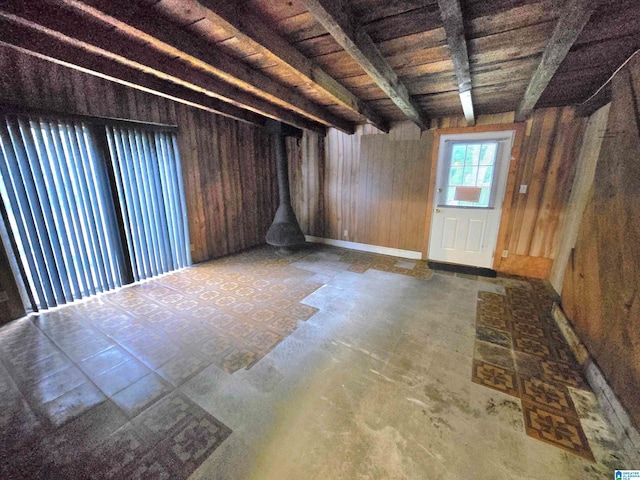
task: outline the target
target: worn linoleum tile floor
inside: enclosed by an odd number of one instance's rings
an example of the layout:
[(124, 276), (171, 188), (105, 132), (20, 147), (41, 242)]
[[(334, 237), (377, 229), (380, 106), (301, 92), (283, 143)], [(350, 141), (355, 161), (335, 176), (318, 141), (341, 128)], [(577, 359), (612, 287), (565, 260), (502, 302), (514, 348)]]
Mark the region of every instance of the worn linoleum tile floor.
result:
[(488, 279), (430, 271), (425, 263), (320, 246), (311, 246), (293, 253), (263, 247), (207, 263), (0, 327), (0, 424), (3, 449), (0, 478), (41, 478), (356, 479), (486, 479), (611, 478), (614, 468), (637, 467), (617, 446), (616, 434), (605, 420), (571, 353), (548, 315), (552, 302), (540, 282), (509, 278)]

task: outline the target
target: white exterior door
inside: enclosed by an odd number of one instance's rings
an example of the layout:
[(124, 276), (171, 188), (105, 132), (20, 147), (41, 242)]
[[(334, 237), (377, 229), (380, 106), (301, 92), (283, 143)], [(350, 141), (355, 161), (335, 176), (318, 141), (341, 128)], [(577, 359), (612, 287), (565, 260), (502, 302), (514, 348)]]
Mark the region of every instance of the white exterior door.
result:
[(498, 233), (514, 135), (515, 131), (444, 135), (440, 137), (439, 153), (429, 246), (428, 258), (434, 261), (459, 264), (478, 267), (492, 268)]

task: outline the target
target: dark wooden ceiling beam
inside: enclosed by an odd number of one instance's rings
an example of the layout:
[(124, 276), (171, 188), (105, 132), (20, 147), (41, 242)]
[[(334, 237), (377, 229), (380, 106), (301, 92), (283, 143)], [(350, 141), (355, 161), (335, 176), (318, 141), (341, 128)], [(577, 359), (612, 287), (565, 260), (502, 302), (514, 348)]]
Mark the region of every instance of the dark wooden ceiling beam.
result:
[(177, 18), (186, 7), (191, 13), (201, 18), (199, 25), (206, 23), (223, 30), (278, 64), (284, 64), (288, 70), (306, 85), (321, 91), (338, 104), (361, 116), (382, 131), (389, 132), (389, 122), (346, 88), (271, 29), (262, 18), (247, 10), (245, 5), (209, 0), (182, 0), (179, 4), (172, 2), (159, 2), (153, 6), (156, 10), (172, 18)]
[[(205, 45), (175, 25), (142, 8), (134, 2), (95, 0), (90, 0), (83, 2), (75, 0), (48, 0), (41, 3), (55, 5), (58, 9), (77, 14), (91, 23), (97, 22), (108, 27), (122, 36), (129, 38), (137, 45), (143, 44), (147, 51), (151, 48), (173, 60), (177, 59), (191, 67), (186, 75), (206, 74), (217, 78), (252, 95), (261, 97), (284, 108), (291, 110), (312, 120), (352, 134), (355, 130), (355, 124), (330, 112), (325, 108), (308, 99), (298, 92), (243, 64), (225, 53), (218, 47), (211, 45)], [(89, 35), (80, 39), (105, 50), (113, 50), (119, 46), (103, 36)], [(67, 26), (58, 22), (54, 28), (71, 37), (78, 37), (77, 26), (68, 22)], [(146, 52), (140, 48), (118, 52), (125, 56), (134, 58), (141, 63), (145, 63)], [(49, 22), (56, 18), (48, 11), (44, 18)], [(162, 65), (169, 62), (158, 62)]]
[(524, 95), (516, 110), (515, 121), (524, 121), (530, 116), (535, 106), (581, 32), (593, 13), (600, 4), (601, 0), (570, 0), (564, 6), (550, 39), (543, 53), (541, 60), (528, 85)]
[(466, 121), (468, 126), (475, 126), (475, 120), (472, 97), (472, 87), (469, 60), (461, 6), (459, 0), (438, 0), (438, 4), (440, 9), (440, 13), (444, 26), (450, 51), (454, 66), (459, 92), (460, 99)]
[(409, 119), (423, 129), (429, 129), (428, 119), (423, 115), (408, 91), (386, 59), (381, 53), (371, 38), (362, 27), (355, 22), (343, 0), (303, 0), (306, 7), (342, 47), (345, 51), (349, 53), (384, 92), (402, 111)]
[[(296, 114), (287, 109), (279, 107), (265, 100), (251, 96), (246, 92), (206, 75), (185, 75), (185, 66), (172, 66), (168, 61), (166, 71), (159, 71), (116, 54), (104, 50), (10, 13), (0, 11), (0, 40), (5, 42), (65, 63), (83, 68), (88, 71), (116, 79), (121, 83), (126, 82), (134, 86), (181, 98), (184, 103), (189, 102), (236, 116), (239, 110), (247, 109), (249, 114), (246, 118), (254, 118), (252, 112), (285, 122), (300, 128), (308, 129), (322, 134), (324, 129), (323, 125)], [(70, 23), (76, 31), (80, 29), (77, 23)], [(212, 103), (205, 103), (203, 97), (211, 98)], [(186, 91), (192, 91), (199, 95), (182, 94)], [(221, 103), (228, 103), (231, 108), (223, 107)], [(131, 46), (124, 44), (121, 48), (126, 49)], [(149, 77), (157, 79), (150, 84)], [(161, 87), (158, 81), (166, 86)]]
[[(180, 103), (245, 122), (263, 126), (267, 118), (251, 111), (240, 108), (198, 92), (163, 81), (158, 78), (107, 60), (103, 58), (91, 56), (84, 51), (76, 49), (70, 46), (51, 41), (51, 39), (15, 25), (5, 24), (4, 20), (0, 19), (1, 30), (0, 35), (0, 45), (34, 57), (101, 78), (135, 89), (163, 97)], [(73, 65), (69, 60), (75, 61)]]

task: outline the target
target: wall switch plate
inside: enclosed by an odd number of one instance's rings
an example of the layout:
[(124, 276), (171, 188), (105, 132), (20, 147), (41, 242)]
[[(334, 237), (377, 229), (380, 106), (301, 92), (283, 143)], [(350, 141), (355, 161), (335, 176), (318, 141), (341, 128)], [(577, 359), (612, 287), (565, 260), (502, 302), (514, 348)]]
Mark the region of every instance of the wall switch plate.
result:
[(507, 258), (508, 256), (508, 250), (503, 250), (502, 253), (502, 258)]
[(521, 194), (525, 194), (527, 193), (528, 185), (520, 185), (519, 193)]

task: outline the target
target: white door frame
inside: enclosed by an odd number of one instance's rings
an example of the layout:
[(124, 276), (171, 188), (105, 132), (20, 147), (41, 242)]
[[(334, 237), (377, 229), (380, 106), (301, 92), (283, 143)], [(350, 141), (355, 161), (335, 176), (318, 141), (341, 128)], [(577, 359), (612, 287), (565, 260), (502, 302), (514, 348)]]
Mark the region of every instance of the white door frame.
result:
[(507, 227), (514, 195), (516, 173), (526, 129), (526, 123), (510, 123), (508, 124), (485, 125), (472, 127), (460, 127), (437, 129), (434, 136), (430, 160), (431, 162), (426, 221), (425, 222), (425, 232), (422, 253), (422, 259), (427, 260), (433, 211), (435, 196), (437, 167), (440, 148), (440, 137), (444, 135), (465, 133), (494, 132), (502, 132), (506, 130), (514, 130), (515, 132), (506, 184), (499, 230), (496, 245), (496, 252), (494, 256), (493, 269), (501, 272), (500, 266), (502, 259), (501, 253), (508, 243), (508, 236)]
[[(442, 206), (442, 197), (446, 192), (434, 194), (440, 199), (436, 202), (435, 215), (432, 216), (431, 237), (429, 248), (429, 260), (458, 263), (462, 265), (490, 268), (493, 264), (509, 166), (511, 159), (511, 151), (515, 135), (514, 129), (498, 132), (473, 132), (441, 135), (440, 140), (436, 184), (436, 188), (448, 184), (447, 178), (449, 174), (451, 150), (453, 143), (466, 143), (496, 142), (497, 147), (489, 208), (465, 207), (452, 207)], [(456, 239), (450, 239), (455, 241), (457, 248), (452, 244), (450, 249), (443, 249), (434, 236), (434, 232), (443, 234), (446, 224), (445, 217), (455, 222)], [(481, 225), (481, 229), (470, 238), (471, 224)], [(467, 248), (470, 239), (475, 244), (470, 252)], [(462, 247), (462, 241), (467, 247)]]

